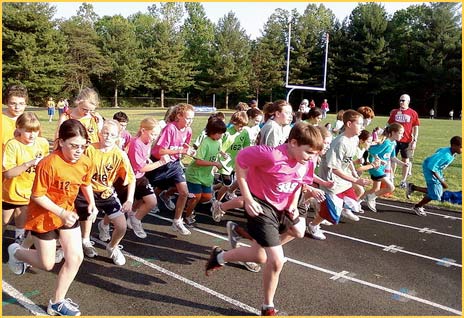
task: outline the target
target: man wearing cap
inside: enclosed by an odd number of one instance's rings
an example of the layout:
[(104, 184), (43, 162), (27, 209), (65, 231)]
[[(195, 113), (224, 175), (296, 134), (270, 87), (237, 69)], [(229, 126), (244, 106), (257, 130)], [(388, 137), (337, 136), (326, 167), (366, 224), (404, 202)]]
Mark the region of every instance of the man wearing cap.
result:
[[(401, 124), (404, 128), (403, 138), (398, 141), (395, 149), (397, 154), (401, 152), (402, 162), (408, 163), (412, 159), (417, 142), (420, 123), (417, 112), (409, 107), (410, 97), (408, 94), (402, 94), (399, 100), (399, 108), (391, 111), (388, 124), (397, 123)], [(412, 165), (407, 166), (403, 166), (402, 173), (402, 178), (400, 184), (399, 183), (400, 188), (407, 188), (407, 179)], [(392, 169), (394, 172), (397, 164), (392, 164)]]
[(253, 101), (252, 99), (249, 103), (250, 108), (258, 108), (258, 106), (257, 101), (253, 99)]

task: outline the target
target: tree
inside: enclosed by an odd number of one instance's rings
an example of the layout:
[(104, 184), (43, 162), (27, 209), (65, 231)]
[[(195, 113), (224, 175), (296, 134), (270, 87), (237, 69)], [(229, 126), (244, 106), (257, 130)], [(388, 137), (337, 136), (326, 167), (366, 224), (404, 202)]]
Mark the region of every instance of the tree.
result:
[(66, 35), (68, 47), (66, 74), (66, 91), (70, 92), (72, 91), (77, 92), (81, 90), (86, 86), (91, 86), (91, 76), (100, 77), (111, 70), (109, 65), (98, 46), (99, 41), (99, 37), (93, 26), (96, 21), (91, 4), (83, 4), (79, 9), (77, 16), (72, 17), (68, 20), (63, 21), (60, 26), (61, 31)]
[(230, 12), (219, 20), (215, 32), (215, 50), (213, 53), (213, 63), (212, 67), (209, 71), (211, 76), (214, 76), (215, 80), (213, 91), (220, 92), (225, 94), (225, 105), (228, 109), (229, 98), (229, 94), (233, 92), (240, 92), (248, 87), (247, 81), (250, 68), (250, 58), (249, 60), (250, 47), (249, 40), (244, 29), (242, 29), (238, 20), (232, 12)]
[(63, 36), (56, 28), (56, 24), (52, 19), (55, 9), (47, 3), (3, 3), (2, 27), (2, 46), (3, 50), (2, 61), (3, 65), (2, 80), (4, 86), (14, 83), (21, 83), (27, 87), (32, 101), (36, 103), (43, 101), (46, 97), (57, 94), (62, 90), (65, 80), (65, 54), (67, 50), (67, 46)]
[(137, 40), (133, 25), (125, 18), (119, 15), (111, 17), (105, 16), (96, 23), (96, 30), (100, 37), (102, 51), (110, 66), (110, 72), (106, 73), (104, 77), (105, 81), (111, 84), (114, 90), (114, 106), (118, 108), (118, 93), (119, 89), (131, 89), (138, 86), (140, 82), (142, 74), (141, 69), (141, 61), (139, 57), (139, 43)]

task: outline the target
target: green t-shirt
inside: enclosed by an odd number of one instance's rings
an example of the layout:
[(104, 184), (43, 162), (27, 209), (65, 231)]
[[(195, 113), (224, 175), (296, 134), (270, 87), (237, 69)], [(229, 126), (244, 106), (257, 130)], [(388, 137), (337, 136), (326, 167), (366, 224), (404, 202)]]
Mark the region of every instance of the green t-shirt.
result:
[(224, 161), (221, 157), (221, 163), (223, 164), (223, 168), (220, 171), (220, 173), (226, 175), (230, 175), (234, 169), (235, 163), (236, 158), (239, 151), (244, 148), (251, 145), (249, 133), (247, 129), (242, 129), (240, 133), (236, 130), (234, 126), (230, 126), (227, 130), (222, 139), (222, 146), (221, 150), (230, 155), (230, 160)]
[[(187, 181), (196, 184), (200, 184), (206, 186), (212, 186), (214, 178), (214, 176), (212, 172), (213, 166), (199, 166), (193, 161), (187, 168), (185, 173)], [(199, 146), (195, 156), (196, 158), (207, 161), (217, 161), (217, 160), (221, 145), (221, 140), (214, 140), (209, 137), (204, 138)]]

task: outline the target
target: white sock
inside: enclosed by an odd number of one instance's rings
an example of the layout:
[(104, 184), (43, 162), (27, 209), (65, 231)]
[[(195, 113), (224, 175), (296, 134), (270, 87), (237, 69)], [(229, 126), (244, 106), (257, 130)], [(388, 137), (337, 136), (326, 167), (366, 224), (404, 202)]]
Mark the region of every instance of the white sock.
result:
[(25, 229), (15, 229), (15, 238), (16, 238), (20, 236), (24, 236), (25, 233)]
[(82, 241), (83, 244), (90, 243), (90, 238), (83, 238)]
[(182, 223), (182, 218), (178, 219), (173, 219), (173, 223), (179, 224)]
[(262, 309), (266, 310), (264, 309), (274, 308), (274, 304), (263, 304), (262, 307)]
[(225, 265), (226, 262), (224, 260), (224, 251), (223, 251), (217, 255), (217, 260), (220, 265)]

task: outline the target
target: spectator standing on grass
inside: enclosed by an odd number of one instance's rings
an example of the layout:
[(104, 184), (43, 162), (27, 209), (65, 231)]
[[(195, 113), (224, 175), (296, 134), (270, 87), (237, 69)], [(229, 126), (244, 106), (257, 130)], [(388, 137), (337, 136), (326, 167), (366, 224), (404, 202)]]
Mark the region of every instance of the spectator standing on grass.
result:
[(452, 120), (454, 119), (454, 111), (452, 108), (449, 113), (449, 119)]
[(308, 172), (310, 163), (323, 147), (322, 137), (318, 129), (302, 122), (296, 124), (291, 130), (288, 142), (274, 148), (262, 145), (245, 148), (238, 154), (236, 167), (237, 177), (244, 200), (247, 217), (248, 231), (253, 239), (250, 247), (241, 246), (224, 252), (220, 247), (214, 246), (205, 267), (205, 272), (207, 276), (214, 270), (221, 268), (228, 262), (250, 262), (266, 263), (263, 272), (264, 301), (261, 310), (262, 316), (273, 316), (278, 314), (274, 304), (274, 298), (284, 261), (283, 245), (294, 239), (304, 237), (306, 213), (301, 196), (301, 188), (306, 183), (306, 179), (311, 177)]
[(462, 138), (459, 136), (453, 136), (450, 141), (450, 147), (438, 148), (435, 153), (425, 159), (422, 165), (423, 169), (423, 173), (426, 183), (426, 188), (418, 186), (412, 183), (408, 183), (406, 195), (409, 200), (411, 195), (415, 191), (421, 192), (425, 194), (421, 201), (414, 205), (413, 210), (418, 216), (426, 216), (426, 213), (423, 207), (432, 200), (441, 200), (443, 193), (443, 189), (447, 189), (448, 187), (444, 177), (444, 171), (454, 160), (457, 155), (462, 153)]
[(435, 111), (432, 107), (429, 112), (429, 117), (430, 119), (434, 119), (435, 115)]
[(47, 106), (48, 114), (49, 118), (49, 122), (51, 122), (53, 119), (55, 113), (55, 109), (56, 105), (52, 97), (49, 97), (49, 98), (46, 104)]
[(322, 104), (321, 105), (320, 110), (321, 108), (322, 114), (322, 118), (325, 119), (327, 115), (327, 114), (329, 111), (329, 105), (327, 101), (327, 99), (324, 99)]
[(58, 110), (59, 116), (59, 117), (64, 113), (65, 109), (65, 103), (63, 98), (60, 98), (57, 103), (57, 105), (56, 105)]
[(309, 104), (309, 108), (312, 109), (316, 107), (316, 105), (314, 101), (314, 99), (311, 99), (310, 103)]
[[(387, 124), (398, 123), (404, 127), (404, 135), (397, 143), (395, 151), (396, 155), (400, 154), (403, 162), (406, 163), (412, 162), (413, 155), (416, 148), (418, 138), (420, 122), (417, 112), (409, 107), (410, 101), (410, 97), (407, 93), (400, 96), (399, 103), (399, 108), (392, 110)], [(400, 188), (406, 189), (408, 176), (409, 176), (412, 165), (404, 165), (402, 171), (402, 178), (399, 184)], [(396, 164), (392, 164), (392, 178), (394, 178)]]
[(76, 107), (69, 109), (61, 115), (58, 121), (56, 133), (56, 138), (58, 133), (59, 128), (64, 121), (70, 119), (76, 119), (80, 121), (84, 126), (87, 130), (91, 144), (99, 141), (98, 133), (101, 129), (103, 124), (103, 117), (99, 113), (94, 110), (100, 105), (100, 100), (98, 95), (96, 91), (91, 88), (83, 88), (78, 95), (74, 103)]
[(2, 114), (2, 148), (3, 150), (7, 141), (15, 137), (16, 123), (17, 118), (24, 113), (28, 100), (28, 94), (27, 90), (24, 86), (20, 85), (11, 85), (7, 87), (7, 88), (5, 93), (3, 97), (3, 102), (7, 107)]
[(15, 274), (20, 275), (24, 274), (28, 264), (35, 268), (51, 271), (55, 265), (56, 239), (59, 239), (60, 243), (63, 248), (65, 260), (57, 276), (57, 282), (55, 292), (48, 304), (47, 311), (49, 315), (80, 316), (79, 306), (66, 296), (67, 292), (77, 273), (83, 260), (83, 253), (81, 241), (81, 230), (79, 226), (78, 217), (74, 207), (74, 202), (80, 189), (88, 202), (87, 211), (92, 222), (96, 219), (98, 211), (95, 205), (91, 183), (93, 162), (84, 154), (89, 138), (86, 128), (77, 120), (66, 120), (59, 129), (56, 150), (40, 161), (36, 168), (36, 176), (34, 181), (30, 203), (28, 207), (26, 229), (31, 231), (35, 249), (24, 249), (17, 243), (11, 244), (8, 248), (9, 257), (8, 262), (9, 267)]

